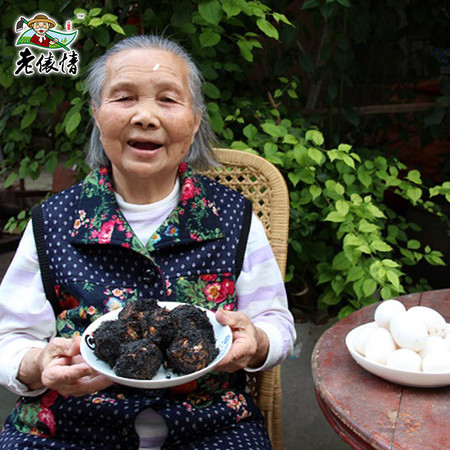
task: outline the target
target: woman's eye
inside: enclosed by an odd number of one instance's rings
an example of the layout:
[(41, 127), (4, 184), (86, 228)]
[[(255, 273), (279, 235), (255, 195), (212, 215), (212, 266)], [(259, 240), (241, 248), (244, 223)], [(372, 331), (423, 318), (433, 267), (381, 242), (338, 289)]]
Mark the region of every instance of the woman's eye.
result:
[(120, 97), (115, 101), (122, 102), (131, 100), (131, 97), (123, 96), (125, 97)]
[(176, 101), (173, 98), (169, 97), (164, 97), (160, 100), (163, 102), (168, 103), (172, 103)]

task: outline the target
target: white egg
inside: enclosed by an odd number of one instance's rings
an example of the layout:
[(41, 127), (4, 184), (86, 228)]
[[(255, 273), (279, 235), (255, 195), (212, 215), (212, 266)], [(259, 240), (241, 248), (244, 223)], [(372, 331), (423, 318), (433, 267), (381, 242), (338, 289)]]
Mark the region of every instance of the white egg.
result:
[(445, 338), (444, 338), (449, 344), (450, 346), (450, 324), (447, 324), (447, 328)]
[(390, 323), (390, 330), (395, 343), (400, 347), (409, 349), (415, 351), (420, 351), (425, 347), (428, 337), (427, 329), (423, 321), (418, 318), (415, 314), (410, 314), (407, 312), (395, 314)]
[(358, 353), (359, 353), (363, 356), (365, 356), (365, 347), (369, 334), (378, 326), (375, 324), (371, 324), (366, 326), (360, 330), (358, 332), (355, 336), (353, 342), (353, 344)]
[(420, 372), (422, 367), (422, 360), (420, 356), (415, 352), (411, 350), (407, 349), (398, 349), (389, 355), (386, 365), (389, 367), (402, 370)]
[(450, 325), (448, 322), (446, 325), (446, 331), (445, 336), (447, 339), (450, 335)]
[(445, 353), (450, 351), (450, 343), (443, 338), (438, 336), (428, 336), (427, 342), (425, 346), (419, 353), (419, 354), (422, 359), (428, 354), (432, 352), (441, 352)]
[(365, 349), (365, 356), (368, 361), (380, 364), (385, 365), (389, 356), (392, 352), (396, 350), (396, 346), (392, 337), (388, 330), (379, 327), (372, 330), (372, 331), (367, 338)]
[(422, 306), (416, 306), (409, 308), (407, 312), (412, 315), (419, 317), (425, 324), (430, 335), (445, 336), (447, 325), (444, 318), (440, 313), (433, 309), (428, 307)]
[(422, 365), (422, 369), (424, 373), (436, 373), (441, 372), (450, 374), (450, 352), (445, 353), (437, 352), (430, 352), (423, 360)]
[(405, 312), (406, 309), (402, 303), (396, 300), (384, 300), (376, 309), (374, 315), (374, 319), (377, 325), (386, 329), (389, 330), (389, 323), (392, 317), (396, 314), (400, 312)]

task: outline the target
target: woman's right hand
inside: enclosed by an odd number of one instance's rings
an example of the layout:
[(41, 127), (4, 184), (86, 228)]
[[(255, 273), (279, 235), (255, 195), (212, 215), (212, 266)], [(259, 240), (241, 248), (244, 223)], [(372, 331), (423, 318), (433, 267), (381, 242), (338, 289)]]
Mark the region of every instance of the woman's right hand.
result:
[(36, 390), (45, 387), (54, 390), (63, 395), (80, 396), (103, 389), (114, 383), (111, 380), (98, 373), (87, 364), (83, 359), (80, 353), (80, 336), (76, 336), (72, 339), (58, 338), (54, 338), (43, 348), (34, 348), (29, 350), (24, 357), (20, 366), (17, 378), (31, 389)]

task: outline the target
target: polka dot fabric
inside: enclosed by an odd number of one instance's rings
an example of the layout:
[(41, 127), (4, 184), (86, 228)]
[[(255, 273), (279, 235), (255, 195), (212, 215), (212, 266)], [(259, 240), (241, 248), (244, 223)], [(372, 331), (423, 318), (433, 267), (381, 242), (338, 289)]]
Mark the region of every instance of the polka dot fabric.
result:
[[(244, 218), (244, 198), (238, 193), (194, 172), (189, 167), (180, 172), (182, 187), (180, 202), (145, 248), (138, 241), (117, 206), (107, 171), (88, 176), (87, 181), (53, 197), (43, 204), (46, 250), (62, 312), (57, 318), (58, 336), (70, 337), (75, 331), (82, 332), (98, 316), (131, 301), (151, 297), (166, 301), (194, 302), (213, 310), (221, 306), (232, 310), (235, 305), (235, 260)], [(172, 395), (169, 391), (140, 391), (116, 385), (104, 391), (79, 398), (64, 398), (53, 393), (35, 398), (22, 398), (11, 415), (0, 438), (0, 449), (20, 448), (93, 449), (138, 449), (138, 437), (134, 428), (134, 421), (139, 412), (150, 407), (160, 414), (168, 425), (168, 436), (163, 448), (271, 448), (259, 412), (250, 398), (242, 393), (243, 384), (228, 374), (209, 374), (198, 381), (198, 389), (193, 393)]]

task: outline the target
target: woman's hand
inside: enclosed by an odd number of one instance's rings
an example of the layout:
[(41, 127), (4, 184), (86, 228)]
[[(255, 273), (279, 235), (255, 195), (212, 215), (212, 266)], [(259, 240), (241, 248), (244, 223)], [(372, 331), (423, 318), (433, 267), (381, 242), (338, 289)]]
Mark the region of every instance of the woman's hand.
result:
[(99, 374), (88, 365), (83, 359), (80, 353), (80, 336), (76, 336), (72, 339), (56, 338), (51, 340), (47, 346), (41, 349), (35, 348), (28, 351), (22, 361), (17, 378), (31, 389), (35, 390), (44, 387), (55, 390), (63, 395), (80, 396), (106, 388), (114, 382)]
[(229, 372), (233, 372), (247, 367), (252, 368), (256, 368), (262, 365), (266, 360), (269, 348), (269, 341), (266, 333), (251, 322), (246, 315), (241, 312), (235, 312), (219, 309), (216, 313), (216, 320), (223, 325), (228, 325), (232, 328), (233, 342), (229, 351), (220, 363), (216, 366), (215, 370)]

